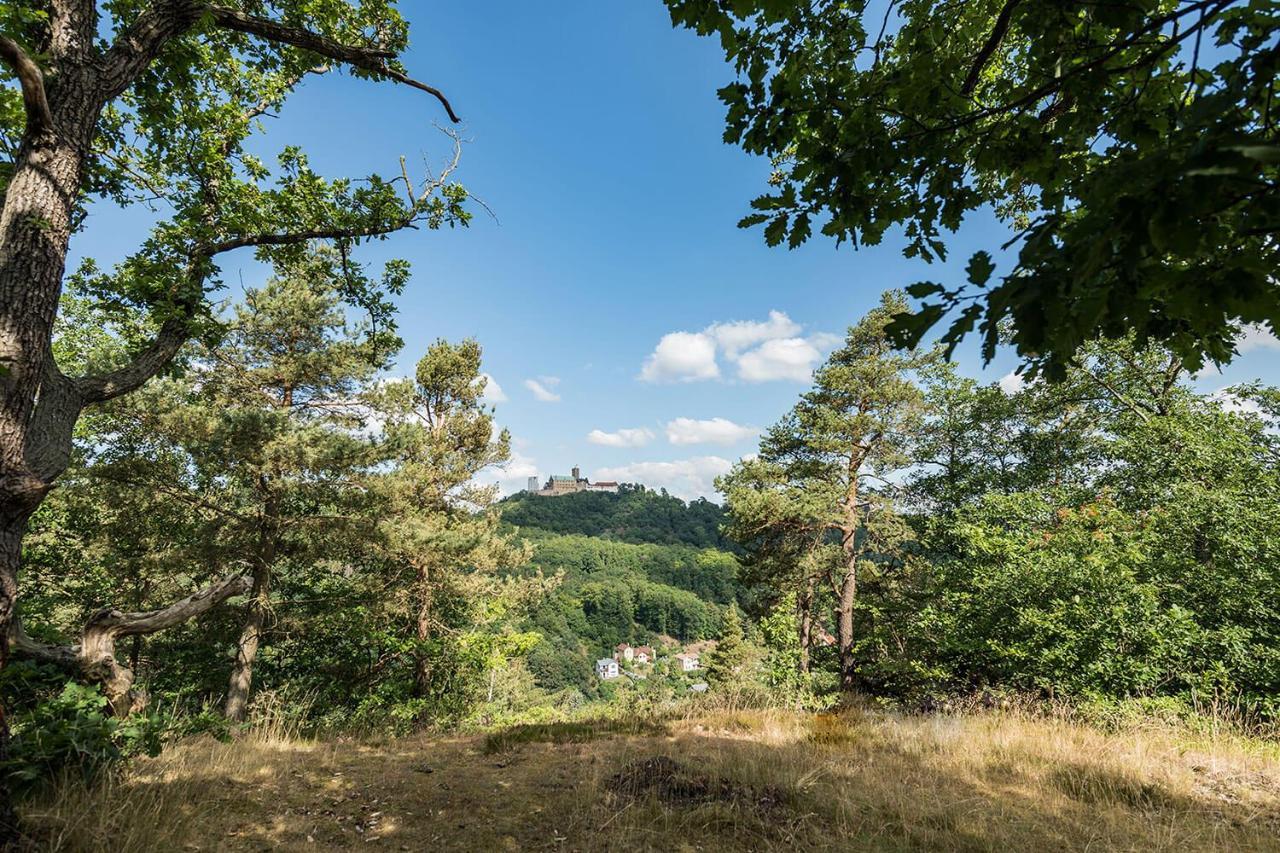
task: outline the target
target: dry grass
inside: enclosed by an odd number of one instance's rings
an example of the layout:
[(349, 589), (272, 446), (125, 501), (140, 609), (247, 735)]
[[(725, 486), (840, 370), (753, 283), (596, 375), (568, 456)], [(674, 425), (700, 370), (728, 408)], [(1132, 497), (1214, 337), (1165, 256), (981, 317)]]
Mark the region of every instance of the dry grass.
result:
[(233, 744), (194, 739), (134, 768), (128, 778), (90, 792), (68, 786), (53, 800), (27, 808), (27, 818), (42, 831), (42, 845), (57, 850), (197, 850), (340, 849), (364, 843), (391, 850), (998, 850), (1280, 850), (1280, 750), (1266, 741), (1196, 737), (1163, 728), (1107, 733), (1065, 722), (1002, 714), (908, 717), (850, 711), (819, 716), (767, 711), (717, 711), (652, 725), (538, 726), (488, 737), (315, 744), (275, 734), (250, 737)]

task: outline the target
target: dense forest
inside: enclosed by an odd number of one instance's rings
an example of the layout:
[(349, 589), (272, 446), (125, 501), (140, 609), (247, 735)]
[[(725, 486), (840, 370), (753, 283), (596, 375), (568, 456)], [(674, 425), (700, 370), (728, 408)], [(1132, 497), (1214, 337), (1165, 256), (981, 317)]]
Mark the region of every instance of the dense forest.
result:
[[(1259, 0), (836, 2), (653, 0), (663, 19), (723, 60), (723, 141), (765, 161), (766, 186), (738, 223), (775, 248), (828, 240), (853, 247), (838, 286), (814, 312), (828, 325), (806, 328), (781, 311), (692, 327), (679, 297), (719, 262), (695, 242), (669, 268), (644, 267), (646, 322), (619, 296), (609, 346), (639, 327), (668, 329), (651, 352), (593, 382), (590, 328), (575, 318), (568, 348), (584, 387), (612, 392), (625, 370), (646, 393), (595, 407), (534, 370), (539, 340), (517, 340), (530, 402), (636, 419), (582, 434), (610, 452), (714, 444), (728, 458), (638, 459), (610, 470), (699, 471), (687, 502), (656, 483), (551, 497), (509, 490), (521, 452), (484, 344), (468, 332), (475, 313), (517, 314), (558, 290), (513, 245), (556, 242), (540, 265), (558, 274), (584, 251), (527, 231), (464, 256), (513, 252), (503, 273), (473, 277), (455, 255), (426, 271), (384, 250), (383, 241), (457, 239), (489, 205), (458, 182), (464, 135), (444, 128), (448, 155), (417, 169), (402, 155), (387, 174), (328, 176), (293, 139), (272, 150), (265, 129), (312, 79), (345, 71), (359, 91), (396, 89), (461, 125), (448, 94), (411, 74), (410, 25), (392, 0), (0, 0), (0, 668), (0, 850), (338, 849), (385, 839), (405, 849), (1277, 849), (1280, 802), (1280, 388), (1261, 378), (1205, 384), (1250, 347), (1276, 349), (1280, 310), (1280, 6)], [(598, 203), (542, 189), (536, 219), (586, 229), (582, 209), (631, 240), (608, 265), (670, 248), (633, 223), (681, 216), (694, 206), (635, 166), (653, 200), (625, 197), (630, 221)], [(930, 279), (898, 282), (856, 251), (888, 240)], [(532, 81), (541, 122), (585, 138), (594, 128)], [(321, 139), (307, 138), (327, 169), (356, 163), (353, 138)], [(714, 403), (713, 386), (753, 420), (685, 417)], [(379, 128), (326, 114), (326, 133), (351, 130), (369, 142)], [(514, 310), (497, 293), (514, 276), (534, 297)], [(516, 184), (528, 177), (525, 161), (480, 170)], [(770, 302), (800, 286), (787, 272), (768, 279)], [(662, 55), (650, 45), (618, 44), (609, 57)], [(411, 312), (404, 302), (428, 276), (436, 290)], [(584, 62), (575, 84), (617, 82)], [(498, 47), (492, 83), (514, 73)], [(785, 402), (758, 389), (791, 381)], [(549, 157), (546, 175), (581, 164)]]
[(536, 528), (543, 531), (581, 535), (632, 543), (681, 544), (699, 547), (732, 547), (721, 531), (723, 513), (721, 508), (704, 497), (687, 503), (664, 493), (658, 494), (648, 490), (642, 485), (622, 484), (618, 494), (606, 492), (581, 492), (565, 496), (567, 500), (546, 501), (523, 491), (505, 499), (500, 504), (504, 521), (516, 526)]

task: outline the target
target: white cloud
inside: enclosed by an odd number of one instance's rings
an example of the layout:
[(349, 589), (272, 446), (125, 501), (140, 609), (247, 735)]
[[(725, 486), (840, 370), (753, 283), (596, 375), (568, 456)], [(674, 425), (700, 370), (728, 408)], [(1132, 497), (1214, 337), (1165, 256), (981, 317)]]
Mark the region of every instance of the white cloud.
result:
[(1237, 349), (1241, 354), (1258, 349), (1280, 349), (1280, 340), (1271, 330), (1260, 324), (1245, 325), (1236, 340)]
[(714, 479), (728, 472), (732, 468), (733, 462), (718, 456), (704, 456), (682, 460), (663, 462), (638, 462), (623, 466), (598, 469), (595, 479), (639, 483), (653, 490), (664, 488), (674, 495), (686, 500), (715, 496)]
[(641, 380), (652, 382), (678, 381), (687, 382), (718, 378), (720, 374), (715, 355), (716, 345), (712, 337), (704, 333), (673, 332), (663, 336), (654, 351), (645, 362), (640, 375)]
[(772, 310), (766, 321), (734, 321), (713, 323), (700, 332), (675, 332), (664, 335), (643, 366), (640, 378), (648, 382), (680, 381), (687, 382), (717, 379), (722, 375), (718, 355), (737, 367), (737, 378), (747, 382), (786, 380), (807, 382), (824, 355), (842, 342), (841, 336), (823, 332), (802, 336), (802, 327), (783, 312)]
[(753, 438), (759, 434), (759, 428), (739, 425), (727, 419), (719, 417), (702, 420), (681, 417), (673, 420), (667, 424), (665, 430), (668, 441), (675, 445), (685, 445), (709, 443), (728, 445)]
[(1024, 378), (1014, 370), (1010, 372), (1001, 378), (998, 382), (999, 387), (1003, 393), (1010, 396), (1016, 394), (1025, 388), (1026, 382)]
[(478, 475), (477, 481), (483, 484), (497, 484), (502, 495), (513, 494), (527, 487), (528, 478), (538, 476), (538, 470), (535, 459), (513, 448), (509, 460), (505, 465), (488, 469)]
[(1226, 389), (1222, 389), (1210, 396), (1217, 402), (1225, 412), (1242, 415), (1262, 416), (1263, 412), (1260, 404), (1254, 400), (1241, 398), (1231, 393)]
[(528, 390), (532, 392), (536, 399), (541, 402), (557, 402), (561, 399), (560, 395), (550, 390), (549, 385), (553, 387), (560, 381), (553, 377), (541, 377), (538, 379), (526, 379), (523, 384)]
[(610, 447), (638, 447), (646, 445), (655, 437), (653, 432), (646, 428), (624, 428), (613, 432), (607, 432), (597, 429), (591, 431), (587, 437), (588, 442), (593, 444)]
[(504, 391), (497, 381), (489, 373), (482, 373), (481, 376), (485, 381), (485, 390), (482, 396), (483, 403), (492, 404), (506, 402), (508, 398)]
[(776, 380), (790, 380), (800, 382), (809, 382), (815, 368), (822, 357), (820, 350), (811, 342), (802, 338), (789, 338), (767, 341), (759, 347), (742, 355), (738, 362), (738, 376), (748, 382), (764, 382)]
[(766, 322), (747, 321), (736, 321), (712, 324), (704, 333), (712, 336), (730, 360), (736, 359), (741, 352), (761, 342), (775, 339), (795, 337), (801, 332), (801, 326), (790, 319), (787, 314), (772, 309)]

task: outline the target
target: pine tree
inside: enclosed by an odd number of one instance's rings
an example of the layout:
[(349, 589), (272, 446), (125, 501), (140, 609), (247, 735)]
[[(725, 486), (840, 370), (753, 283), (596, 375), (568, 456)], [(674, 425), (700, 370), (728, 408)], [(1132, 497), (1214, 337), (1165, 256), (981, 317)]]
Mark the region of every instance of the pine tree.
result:
[(736, 604), (731, 604), (724, 616), (716, 647), (707, 666), (707, 681), (718, 687), (733, 683), (745, 663), (748, 651), (741, 618)]
[(433, 679), (433, 655), (456, 620), (456, 611), (522, 595), (521, 589), (503, 589), (495, 570), (522, 564), (530, 555), (524, 545), (498, 532), (497, 487), (476, 482), (479, 474), (507, 462), (511, 440), (506, 430), (495, 432), (492, 411), (482, 402), (486, 381), (481, 372), (481, 347), (474, 339), (455, 344), (439, 339), (418, 363), (414, 380), (390, 383), (381, 390), (377, 404), (386, 417), (385, 439), (394, 468), (374, 482), (385, 513), (381, 534), (393, 571), (400, 570), (408, 579), (397, 586), (405, 595), (413, 630), (414, 684), (418, 698), (427, 696)]
[(898, 351), (886, 331), (894, 316), (907, 309), (904, 295), (892, 291), (848, 332), (844, 346), (834, 352), (816, 374), (813, 388), (763, 437), (758, 458), (742, 462), (718, 482), (730, 514), (729, 534), (752, 551), (747, 563), (766, 572), (778, 587), (794, 586), (798, 595), (801, 642), (808, 646), (815, 592), (821, 585), (832, 590), (842, 690), (851, 691), (856, 686), (854, 624), (860, 574), (894, 559), (907, 529), (895, 506), (895, 487), (890, 475), (911, 465), (909, 451), (924, 423), (927, 402), (915, 379), (938, 364), (938, 352)]

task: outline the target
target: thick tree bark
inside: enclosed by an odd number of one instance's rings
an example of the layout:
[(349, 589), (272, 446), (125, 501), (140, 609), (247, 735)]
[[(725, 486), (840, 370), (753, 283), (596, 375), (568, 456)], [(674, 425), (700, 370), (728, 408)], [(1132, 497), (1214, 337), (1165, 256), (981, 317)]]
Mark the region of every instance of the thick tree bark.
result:
[(52, 645), (34, 641), (28, 636), (16, 616), (11, 620), (8, 640), (13, 653), (57, 665), (87, 681), (101, 685), (115, 715), (125, 716), (145, 706), (145, 695), (133, 689), (134, 672), (115, 658), (118, 639), (153, 634), (199, 617), (232, 596), (244, 593), (251, 587), (250, 578), (233, 573), (199, 591), (164, 608), (143, 612), (125, 612), (111, 607), (100, 609), (91, 615), (83, 628), (80, 643), (75, 645)]
[(269, 608), (269, 599), (271, 583), (271, 564), (261, 561), (253, 574), (253, 584), (247, 613), (240, 637), (224, 706), (224, 714), (228, 720), (239, 723), (246, 719), (252, 687), (253, 670), (262, 640)]

